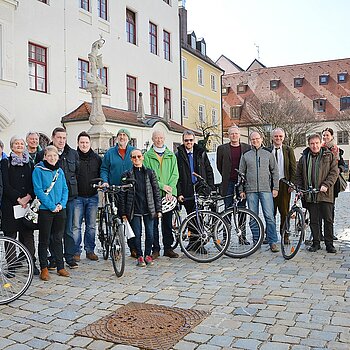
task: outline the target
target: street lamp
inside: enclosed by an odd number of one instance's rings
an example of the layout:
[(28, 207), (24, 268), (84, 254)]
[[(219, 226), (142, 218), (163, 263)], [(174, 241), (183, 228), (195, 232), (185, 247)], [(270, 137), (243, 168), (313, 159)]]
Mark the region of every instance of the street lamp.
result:
[(263, 127), (265, 138), (265, 142), (264, 142), (267, 147), (270, 147), (271, 145), (271, 136), (272, 128), (272, 124), (264, 124)]

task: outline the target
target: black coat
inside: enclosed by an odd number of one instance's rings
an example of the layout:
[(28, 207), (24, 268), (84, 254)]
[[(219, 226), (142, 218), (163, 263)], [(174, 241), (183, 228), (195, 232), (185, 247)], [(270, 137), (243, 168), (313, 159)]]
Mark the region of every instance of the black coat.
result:
[[(177, 190), (178, 196), (182, 195), (186, 198), (193, 196), (193, 187), (190, 166), (187, 153), (184, 145), (180, 145), (176, 154), (179, 174), (179, 178), (177, 186)], [(213, 189), (214, 187), (214, 177), (213, 170), (210, 163), (209, 159), (204, 149), (196, 144), (194, 144), (193, 151), (194, 171), (205, 179), (209, 186)]]
[(13, 206), (18, 204), (17, 199), (25, 196), (29, 193), (33, 199), (35, 197), (33, 188), (32, 177), (32, 172), (34, 167), (31, 162), (27, 163), (22, 166), (13, 166), (11, 163), (12, 158), (10, 157), (6, 159), (1, 160), (1, 166), (3, 186), (3, 194), (1, 207), (2, 213), (2, 227), (3, 231), (19, 231), (25, 229), (21, 219), (15, 219), (14, 216)]

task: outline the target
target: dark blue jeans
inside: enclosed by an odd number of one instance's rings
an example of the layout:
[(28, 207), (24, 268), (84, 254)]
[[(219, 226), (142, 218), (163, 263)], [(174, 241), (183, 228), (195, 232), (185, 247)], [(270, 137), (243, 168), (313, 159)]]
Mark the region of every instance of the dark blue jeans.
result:
[[(233, 197), (234, 191), (236, 191), (236, 195), (239, 200), (240, 197), (238, 187), (234, 186), (236, 185), (236, 182), (230, 180), (228, 183), (227, 191), (225, 195), (225, 196), (229, 196), (224, 199), (225, 209), (227, 209), (233, 206)], [(241, 201), (240, 201), (238, 205), (238, 206), (243, 207), (247, 206), (246, 205), (246, 201), (245, 199)]]
[[(163, 240), (164, 251), (171, 249), (172, 243), (173, 245), (174, 240), (172, 232), (172, 211), (163, 214), (161, 221), (162, 232)], [(154, 222), (154, 229), (153, 248), (153, 252), (157, 251), (158, 252), (160, 251), (159, 234), (159, 219), (155, 219)]]
[(153, 235), (154, 225), (155, 219), (149, 215), (138, 216), (134, 216), (130, 223), (135, 235), (135, 244), (137, 252), (137, 257), (143, 256), (142, 248), (141, 244), (142, 230), (142, 217), (144, 222), (145, 232), (145, 252), (144, 256), (148, 256), (152, 254), (151, 253), (153, 242)]

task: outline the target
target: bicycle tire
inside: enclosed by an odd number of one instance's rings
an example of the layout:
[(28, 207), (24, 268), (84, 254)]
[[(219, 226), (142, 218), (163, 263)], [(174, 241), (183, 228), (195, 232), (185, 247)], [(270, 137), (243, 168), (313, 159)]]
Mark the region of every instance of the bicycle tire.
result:
[[(283, 234), (281, 236), (281, 249), (283, 257), (287, 260), (292, 259), (298, 252), (305, 235), (305, 221), (303, 213), (300, 207), (293, 207), (288, 213), (287, 217), (282, 230)], [(284, 238), (285, 235), (288, 236), (288, 243)]]
[(114, 236), (111, 245), (110, 251), (110, 255), (112, 262), (114, 271), (117, 277), (121, 277), (123, 275), (125, 268), (125, 244), (124, 225), (122, 224), (115, 224), (113, 228), (114, 234)]
[(0, 237), (0, 305), (9, 303), (21, 297), (27, 290), (32, 282), (34, 265), (31, 255), (25, 246), (17, 240), (7, 237)]
[[(264, 227), (260, 218), (250, 209), (242, 207), (237, 207), (235, 208), (231, 208), (221, 214), (223, 219), (225, 220), (229, 227), (231, 239), (230, 240), (230, 244), (224, 254), (233, 258), (244, 258), (249, 256), (256, 252), (261, 247), (264, 236)], [(258, 233), (254, 238), (253, 231), (255, 228)]]
[(171, 247), (172, 250), (175, 250), (177, 247), (179, 243), (178, 235), (179, 229), (181, 225), (181, 217), (178, 210), (173, 210), (172, 217), (172, 233), (174, 238), (174, 242), (172, 246)]
[(230, 237), (228, 228), (225, 222), (220, 215), (214, 212), (206, 210), (199, 210), (197, 213), (195, 212), (190, 213), (182, 223), (179, 230), (179, 242), (182, 250), (187, 257), (199, 263), (206, 263), (211, 262), (221, 257), (229, 245), (230, 241)]
[(108, 238), (108, 230), (109, 228), (108, 223), (108, 219), (107, 214), (105, 208), (100, 208), (99, 215), (98, 236), (99, 239), (101, 244), (103, 258), (106, 260), (108, 259), (109, 253), (110, 248)]

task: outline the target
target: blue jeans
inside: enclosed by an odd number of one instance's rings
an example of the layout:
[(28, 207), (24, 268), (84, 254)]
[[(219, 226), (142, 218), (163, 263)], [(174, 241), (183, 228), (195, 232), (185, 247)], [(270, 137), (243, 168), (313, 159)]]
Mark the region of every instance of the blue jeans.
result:
[[(174, 239), (172, 231), (172, 211), (168, 212), (162, 214), (161, 224), (163, 240), (164, 251), (169, 250), (170, 250), (172, 245), (173, 245)], [(155, 219), (154, 226), (154, 231), (153, 248), (153, 252), (157, 251), (158, 252), (160, 251), (159, 234), (159, 230), (158, 226), (159, 222), (159, 219)]]
[(63, 238), (64, 244), (64, 256), (67, 263), (69, 263), (73, 261), (73, 257), (76, 253), (76, 242), (79, 240), (74, 236), (73, 229), (73, 225), (74, 211), (75, 203), (76, 199), (72, 199), (67, 201), (66, 210), (66, 224)]
[[(236, 185), (236, 183), (231, 180), (229, 180), (226, 194), (224, 195), (229, 197), (224, 198), (225, 209), (231, 208), (233, 205), (233, 197), (234, 191), (236, 191), (236, 195), (239, 200), (240, 196), (238, 188)], [(246, 199), (242, 200), (238, 203), (238, 206), (243, 207), (247, 206), (246, 205)]]
[[(259, 201), (262, 208), (265, 221), (266, 225), (266, 232), (268, 243), (271, 247), (271, 244), (277, 243), (278, 240), (274, 215), (274, 205), (272, 192), (252, 192), (247, 194), (247, 200), (248, 208), (254, 212), (259, 216)], [(256, 222), (253, 221), (250, 223), (253, 234), (254, 243), (258, 240), (258, 232)]]
[(134, 216), (130, 223), (135, 235), (135, 244), (138, 258), (143, 255), (141, 244), (142, 228), (142, 217), (144, 222), (145, 230), (145, 256), (149, 256), (151, 253), (153, 242), (153, 232), (155, 219), (149, 215), (137, 216)]
[(84, 248), (87, 253), (93, 253), (95, 248), (96, 222), (98, 206), (98, 194), (90, 197), (77, 197), (75, 201), (74, 209), (73, 228), (73, 236), (75, 243), (75, 254), (81, 254), (82, 249), (81, 245), (82, 241), (82, 224), (83, 218), (85, 223), (84, 244)]

